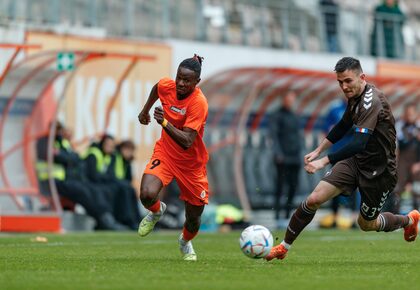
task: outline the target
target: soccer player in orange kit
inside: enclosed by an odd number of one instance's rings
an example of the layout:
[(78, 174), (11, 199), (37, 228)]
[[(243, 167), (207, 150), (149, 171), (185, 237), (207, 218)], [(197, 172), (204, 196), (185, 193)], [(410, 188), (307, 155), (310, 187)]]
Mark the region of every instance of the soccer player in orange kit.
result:
[(186, 59), (179, 64), (175, 81), (164, 77), (153, 87), (147, 101), (138, 117), (140, 123), (147, 126), (151, 121), (149, 112), (154, 103), (160, 98), (163, 108), (157, 106), (154, 111), (154, 118), (162, 127), (162, 135), (155, 145), (153, 154), (145, 170), (141, 180), (140, 197), (141, 202), (150, 212), (140, 223), (138, 231), (139, 235), (143, 237), (149, 234), (166, 210), (166, 204), (160, 201), (159, 194), (163, 186), (166, 186), (175, 178), (181, 190), (180, 199), (185, 202), (185, 214), (186, 218), (182, 233), (179, 238), (179, 246), (184, 260), (196, 261), (197, 257), (192, 245), (191, 241), (198, 233), (204, 207), (208, 202), (208, 183), (206, 171), (206, 164), (208, 160), (208, 154), (202, 138), (208, 113), (208, 106), (207, 101), (201, 90), (196, 86), (200, 81), (201, 67), (203, 58), (195, 54), (194, 57)]

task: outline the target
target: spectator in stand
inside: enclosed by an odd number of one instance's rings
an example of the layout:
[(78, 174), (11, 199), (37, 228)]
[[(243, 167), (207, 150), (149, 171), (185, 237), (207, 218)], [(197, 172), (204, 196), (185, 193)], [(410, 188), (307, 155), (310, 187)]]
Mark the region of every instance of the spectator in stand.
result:
[[(416, 157), (416, 161), (411, 168), (412, 181), (411, 186), (411, 190), (413, 197), (413, 208), (419, 209), (420, 203), (420, 130), (418, 130), (417, 139)], [(417, 126), (420, 127), (420, 114), (418, 114), (417, 121)]]
[[(301, 153), (303, 146), (303, 134), (300, 123), (300, 116), (295, 112), (293, 107), (296, 99), (296, 93), (290, 89), (283, 97), (282, 106), (272, 116), (270, 122), (270, 127), (271, 137), (273, 141), (274, 160), (277, 171), (277, 184), (274, 199), (274, 204), (275, 218), (280, 229), (287, 224), (293, 205), (293, 200), (296, 193), (299, 179), (299, 174), (301, 167)], [(284, 187), (287, 187), (287, 199), (285, 205), (285, 219), (280, 219), (281, 199), (286, 191)]]
[[(382, 56), (390, 58), (398, 58), (403, 56), (404, 52), (404, 43), (402, 29), (405, 19), (404, 13), (400, 10), (397, 0), (385, 0), (382, 4), (376, 7), (374, 14), (374, 23), (371, 41), (371, 54), (374, 56)], [(383, 47), (384, 51), (381, 51)]]
[(409, 188), (412, 180), (413, 166), (416, 162), (417, 158), (419, 142), (418, 137), (420, 133), (420, 125), (417, 121), (417, 103), (409, 103), (404, 108), (403, 116), (396, 122), (396, 127), (398, 147), (398, 162), (397, 164), (398, 180), (397, 184), (393, 192), (393, 200), (387, 206), (392, 207), (389, 209), (398, 214), (400, 210), (400, 202), (401, 194), (405, 191), (410, 191)]
[[(135, 189), (132, 185), (133, 180), (132, 169), (131, 163), (132, 163), (135, 157), (135, 145), (133, 141), (129, 140), (124, 140), (117, 145), (112, 162), (112, 167), (114, 170), (114, 174), (117, 179), (127, 188), (131, 188), (135, 193)], [(140, 218), (139, 205), (138, 198), (136, 192), (135, 196), (131, 195), (129, 196), (134, 198), (127, 205), (131, 207), (130, 211), (132, 212), (133, 216)]]
[(131, 163), (134, 159), (135, 148), (135, 144), (130, 140), (125, 140), (121, 142), (116, 146), (114, 162), (114, 172), (116, 177), (120, 180), (126, 180), (131, 184), (132, 180), (133, 180), (132, 176), (132, 172)]
[(85, 157), (86, 168), (88, 179), (107, 192), (108, 196), (112, 199), (113, 210), (115, 218), (121, 223), (128, 226), (131, 230), (136, 230), (138, 221), (140, 217), (135, 190), (126, 182), (118, 179), (115, 174), (114, 167), (111, 165), (115, 157), (114, 153), (115, 147), (115, 142), (113, 137), (109, 135), (104, 135), (99, 143), (94, 143), (89, 147)]
[(324, 17), (324, 22), (326, 39), (327, 43), (327, 48), (329, 52), (340, 52), (338, 34), (338, 29), (337, 25), (338, 21), (338, 14), (339, 10), (337, 5), (334, 0), (320, 0), (319, 5), (322, 13)]
[(67, 132), (61, 123), (57, 123), (54, 143), (53, 148), (53, 164), (50, 172), (49, 172), (47, 160), (48, 152), (48, 136), (41, 138), (37, 143), (37, 153), (38, 157), (37, 166), (37, 172), (41, 190), (45, 194), (50, 194), (49, 181), (50, 174), (52, 174), (59, 195), (73, 202), (81, 205), (86, 210), (87, 214), (93, 217), (96, 221), (96, 229), (103, 230), (123, 230), (127, 228), (116, 222), (111, 212), (106, 199), (103, 193), (96, 189), (91, 188), (84, 178), (82, 163), (78, 155), (73, 149), (69, 140), (65, 138)]

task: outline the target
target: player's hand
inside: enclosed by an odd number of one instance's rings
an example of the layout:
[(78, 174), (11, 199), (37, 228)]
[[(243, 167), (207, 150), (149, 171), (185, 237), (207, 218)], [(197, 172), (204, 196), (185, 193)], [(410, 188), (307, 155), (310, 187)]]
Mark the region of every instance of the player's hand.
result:
[(329, 161), (328, 157), (325, 157), (320, 159), (307, 163), (304, 168), (309, 174), (313, 174), (317, 171), (325, 167), (329, 162)]
[(164, 119), (164, 112), (162, 108), (163, 107), (156, 107), (154, 111), (154, 118), (159, 124), (163, 124), (162, 123)]
[(144, 125), (148, 125), (151, 121), (151, 118), (149, 113), (148, 112), (146, 113), (142, 111), (142, 112), (139, 113), (138, 118), (139, 122)]
[(305, 165), (307, 165), (311, 162), (318, 158), (319, 154), (320, 153), (316, 150), (313, 151), (304, 156), (304, 161)]

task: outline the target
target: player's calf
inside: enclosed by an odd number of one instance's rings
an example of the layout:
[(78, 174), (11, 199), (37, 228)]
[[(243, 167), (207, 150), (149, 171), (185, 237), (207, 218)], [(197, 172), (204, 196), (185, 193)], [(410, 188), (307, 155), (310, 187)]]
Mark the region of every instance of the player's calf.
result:
[(359, 215), (357, 221), (358, 224), (360, 229), (363, 231), (378, 231), (378, 227), (379, 229), (378, 223), (379, 217), (376, 219), (372, 220), (368, 220), (364, 219), (361, 215)]
[(406, 227), (409, 223), (410, 221), (408, 216), (401, 215), (397, 215), (389, 212), (385, 212), (380, 214), (379, 214), (376, 220), (375, 219), (376, 224), (376, 228), (372, 229), (373, 230), (379, 231), (390, 232), (394, 231), (398, 229)]
[(157, 202), (156, 198), (156, 194), (148, 190), (147, 187), (142, 187), (140, 193), (140, 200), (142, 204), (145, 208), (148, 208), (152, 206)]

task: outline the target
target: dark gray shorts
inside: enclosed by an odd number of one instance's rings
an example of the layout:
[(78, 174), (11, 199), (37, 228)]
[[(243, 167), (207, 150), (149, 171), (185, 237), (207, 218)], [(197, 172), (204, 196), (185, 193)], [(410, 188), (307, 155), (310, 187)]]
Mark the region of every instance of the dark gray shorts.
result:
[(387, 170), (374, 178), (370, 179), (360, 173), (355, 162), (354, 157), (341, 161), (336, 164), (327, 172), (322, 180), (331, 184), (342, 190), (344, 195), (350, 195), (358, 188), (361, 195), (360, 214), (367, 220), (373, 220), (377, 218), (389, 194), (394, 188), (397, 182), (397, 176), (390, 174)]

